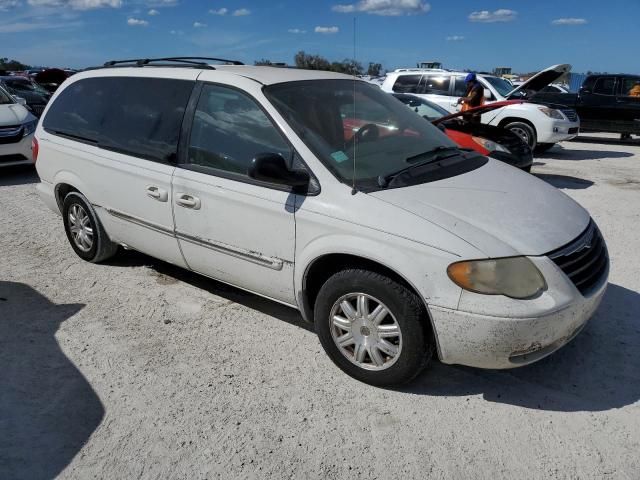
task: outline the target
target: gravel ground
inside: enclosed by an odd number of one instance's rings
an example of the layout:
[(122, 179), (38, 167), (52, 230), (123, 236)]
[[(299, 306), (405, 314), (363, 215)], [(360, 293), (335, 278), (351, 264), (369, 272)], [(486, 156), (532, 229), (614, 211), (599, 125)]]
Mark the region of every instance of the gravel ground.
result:
[(602, 306), (583, 333), (564, 349), (535, 365), (509, 371), (485, 371), (436, 363), (408, 387), (388, 391), (359, 383), (337, 370), (324, 354), (317, 339), (295, 311), (180, 270), (140, 254), (129, 252), (107, 265), (92, 265), (77, 258), (67, 243), (60, 219), (42, 205), (33, 188), (37, 178), (30, 170), (0, 171), (0, 479), (92, 478), (127, 479), (297, 478), (561, 478), (638, 478), (640, 470), (640, 292), (640, 141), (623, 144), (604, 136), (556, 147), (536, 160), (534, 173), (566, 192), (589, 209), (607, 239), (612, 261), (610, 284)]

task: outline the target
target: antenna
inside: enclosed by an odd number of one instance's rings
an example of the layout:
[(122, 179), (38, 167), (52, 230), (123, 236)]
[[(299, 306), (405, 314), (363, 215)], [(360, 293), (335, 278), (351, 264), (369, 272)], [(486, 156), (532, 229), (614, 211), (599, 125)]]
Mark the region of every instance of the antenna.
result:
[[(356, 81), (355, 76), (356, 54), (356, 18), (354, 15), (353, 22), (353, 65), (352, 70), (353, 80), (353, 109), (354, 121), (356, 118)], [(356, 184), (356, 166), (357, 144), (358, 139), (357, 132), (354, 132), (353, 140), (353, 164), (352, 187), (352, 195), (355, 195), (357, 193)]]

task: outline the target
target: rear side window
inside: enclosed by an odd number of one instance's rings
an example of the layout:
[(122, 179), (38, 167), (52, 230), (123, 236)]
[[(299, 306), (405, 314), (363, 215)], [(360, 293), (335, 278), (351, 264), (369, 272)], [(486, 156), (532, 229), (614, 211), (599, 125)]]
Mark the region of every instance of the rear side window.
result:
[(594, 86), (593, 91), (594, 94), (607, 95), (614, 95), (615, 81), (615, 77), (602, 77), (598, 78)]
[(401, 75), (397, 77), (396, 81), (393, 86), (393, 91), (397, 93), (418, 93), (418, 86), (420, 82), (422, 75)]
[(181, 125), (194, 82), (183, 80), (149, 78), (104, 77), (81, 80), (71, 85), (62, 92), (52, 105), (43, 121), (43, 127), (51, 133), (66, 136), (97, 145), (102, 148), (150, 160), (164, 162), (171, 161), (176, 157)]
[(445, 95), (449, 96), (450, 84), (450, 77), (441, 75), (425, 75), (422, 79), (420, 86), (420, 93)]

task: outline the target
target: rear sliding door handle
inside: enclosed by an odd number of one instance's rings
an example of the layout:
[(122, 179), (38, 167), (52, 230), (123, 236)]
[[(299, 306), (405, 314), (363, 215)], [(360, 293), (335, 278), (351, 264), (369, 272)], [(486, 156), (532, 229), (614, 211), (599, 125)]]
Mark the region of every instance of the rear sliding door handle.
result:
[(201, 202), (199, 198), (185, 193), (177, 193), (176, 200), (176, 204), (183, 207), (192, 209), (197, 210), (201, 208)]
[(164, 202), (168, 202), (168, 192), (165, 190), (156, 186), (146, 186), (146, 192), (147, 196), (159, 201)]

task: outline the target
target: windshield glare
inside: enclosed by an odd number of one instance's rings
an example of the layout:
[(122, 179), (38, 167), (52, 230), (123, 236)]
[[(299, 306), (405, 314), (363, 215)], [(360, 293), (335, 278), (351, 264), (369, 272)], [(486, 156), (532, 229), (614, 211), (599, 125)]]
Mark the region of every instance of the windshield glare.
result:
[[(496, 77), (486, 76), (482, 78), (487, 81), (502, 97), (506, 97), (511, 91), (516, 88), (508, 81), (502, 78)], [(521, 96), (520, 91), (515, 96)]]
[[(408, 166), (407, 160), (439, 147), (456, 147), (439, 129), (390, 95), (381, 91), (378, 87), (360, 81), (342, 80), (314, 80), (283, 83), (265, 87), (264, 91), (271, 102), (305, 143), (336, 176), (340, 180), (349, 185), (354, 178), (358, 188), (376, 188), (378, 177), (400, 170)], [(354, 176), (354, 153), (356, 161)]]

